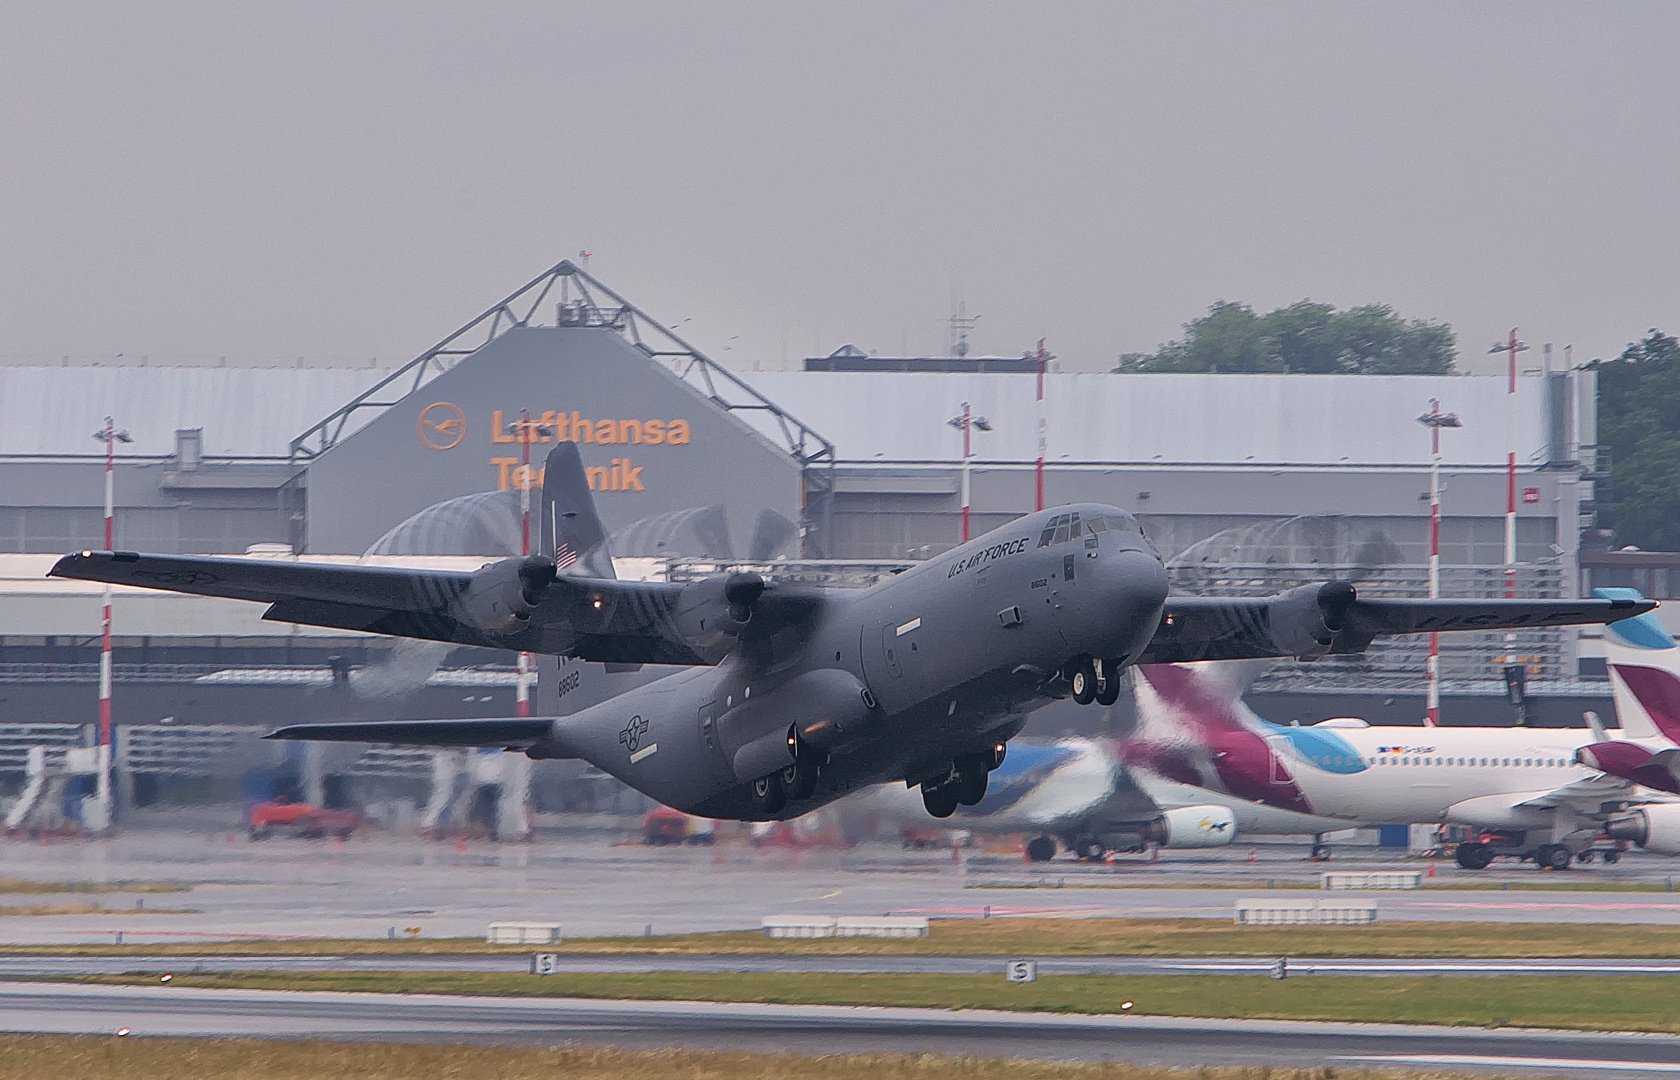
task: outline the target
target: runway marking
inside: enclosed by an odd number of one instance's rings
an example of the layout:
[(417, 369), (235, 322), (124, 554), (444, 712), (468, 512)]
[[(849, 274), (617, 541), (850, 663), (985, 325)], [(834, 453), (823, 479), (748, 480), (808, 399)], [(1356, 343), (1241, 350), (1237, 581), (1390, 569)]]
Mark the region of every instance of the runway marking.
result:
[(1591, 1059), (1536, 1058), (1483, 1056), (1428, 1055), (1336, 1056), (1335, 1061), (1369, 1063), (1395, 1063), (1450, 1066), (1551, 1069), (1664, 1072), (1680, 1072), (1680, 1062), (1614, 1061)]
[(840, 897), (842, 890), (838, 889), (819, 897), (816, 899), (822, 900)]

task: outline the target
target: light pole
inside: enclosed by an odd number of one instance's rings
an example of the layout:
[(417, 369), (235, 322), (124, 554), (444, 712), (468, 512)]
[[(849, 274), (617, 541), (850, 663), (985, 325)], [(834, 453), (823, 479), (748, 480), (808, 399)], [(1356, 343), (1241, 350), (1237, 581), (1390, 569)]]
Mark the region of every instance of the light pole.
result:
[[(1440, 478), (1441, 449), (1440, 438), (1441, 429), (1463, 427), (1456, 414), (1444, 414), (1440, 412), (1438, 399), (1431, 398), (1429, 412), (1419, 417), (1418, 421), (1430, 429), (1432, 450), (1430, 476), (1431, 517), (1430, 522), (1430, 546), (1428, 570), (1428, 594), (1431, 599), (1439, 598), (1441, 493)], [(1426, 726), (1437, 726), (1439, 721), (1439, 633), (1431, 632), (1427, 670)]]
[[(1512, 328), (1507, 342), (1494, 345), (1489, 353), (1508, 353), (1507, 426), (1508, 430), (1507, 489), (1504, 542), (1504, 581), (1506, 598), (1516, 598), (1517, 531), (1516, 524), (1516, 460), (1517, 426), (1516, 400), (1517, 386), (1517, 354), (1530, 348), (1518, 340), (1518, 329)], [(1507, 641), (1514, 641), (1514, 635), (1508, 634)]]
[[(109, 824), (111, 807), (112, 725), (111, 707), (113, 672), (112, 641), (112, 587), (108, 582), (103, 590), (99, 704), (97, 800), (105, 815), (105, 824)], [(112, 417), (106, 416), (104, 427), (92, 436), (105, 444), (104, 523), (104, 547), (106, 551), (114, 551), (114, 447), (117, 442), (130, 443), (132, 439), (126, 431), (116, 431)]]
[(947, 421), (948, 425), (959, 429), (963, 436), (961, 475), (961, 542), (966, 543), (970, 538), (971, 498), (970, 483), (971, 430), (991, 431), (992, 427), (986, 417), (972, 415), (969, 402), (964, 401), (959, 415)]
[(1045, 350), (1045, 340), (1039, 339), (1037, 351), (1037, 454), (1035, 480), (1036, 495), (1035, 502), (1035, 510), (1043, 510), (1045, 505), (1044, 490), (1044, 467), (1047, 450), (1047, 423), (1045, 397), (1045, 378), (1048, 355)]

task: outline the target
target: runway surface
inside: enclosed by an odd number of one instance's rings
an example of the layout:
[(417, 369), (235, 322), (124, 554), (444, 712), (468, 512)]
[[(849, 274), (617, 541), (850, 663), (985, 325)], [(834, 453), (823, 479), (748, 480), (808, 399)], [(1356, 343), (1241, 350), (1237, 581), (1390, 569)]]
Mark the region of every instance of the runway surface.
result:
[(1680, 1069), (1680, 1036), (1127, 1016), (1120, 1017), (923, 1009), (284, 992), (0, 983), (0, 1031), (105, 1035), (126, 1027), (135, 1036), (322, 1038), (344, 1040), (715, 1048), (812, 1053), (939, 1053), (1081, 1061), (1112, 1060), (1173, 1067), (1226, 1066), (1411, 1066), (1434, 1069), (1460, 1067), (1504, 1072), (1635, 1077), (1671, 1076)]
[[(0, 979), (11, 977), (228, 972), (446, 972), (520, 973), (530, 970), (528, 955), (457, 956), (179, 956), (53, 957), (0, 955)], [(558, 952), (555, 969), (557, 974), (718, 973), (775, 973), (1000, 975), (1011, 957), (942, 955), (900, 956), (573, 954)], [(1680, 975), (1680, 959), (1439, 959), (1332, 958), (1288, 960), (1290, 975), (1366, 976), (1439, 975), (1453, 976), (1536, 975)], [(1040, 975), (1270, 975), (1274, 958), (1022, 957), (1036, 960)]]
[[(115, 838), (46, 843), (0, 838), (0, 877), (61, 882), (173, 881), (189, 887), (185, 892), (0, 895), (0, 943), (164, 942), (286, 936), (383, 938), (417, 926), (424, 937), (482, 936), (490, 921), (537, 919), (561, 921), (568, 937), (756, 929), (763, 915), (923, 914), (933, 917), (1025, 916), (1059, 918), (1094, 916), (1231, 918), (1234, 902), (1268, 887), (1314, 883), (1325, 866), (1306, 862), (1299, 846), (1244, 848), (1162, 855), (1162, 861), (1028, 866), (1015, 856), (979, 852), (903, 851), (895, 844), (865, 844), (852, 849), (654, 848), (615, 844), (610, 836), (552, 839), (517, 845), (439, 843), (369, 833), (344, 842), (275, 839), (253, 844), (240, 833), (130, 830)], [(1553, 874), (1515, 865), (1474, 873), (1441, 863), (1431, 884), (1474, 885), (1478, 889), (1372, 893), (1384, 921), (1614, 922), (1680, 925), (1680, 894), (1665, 890), (1680, 861), (1636, 854), (1618, 864)], [(1662, 892), (1503, 891), (1504, 883), (1655, 884)], [(8, 917), (3, 908), (19, 904), (108, 907), (119, 911)], [(1341, 869), (1421, 868), (1416, 860), (1349, 857), (1333, 865)]]

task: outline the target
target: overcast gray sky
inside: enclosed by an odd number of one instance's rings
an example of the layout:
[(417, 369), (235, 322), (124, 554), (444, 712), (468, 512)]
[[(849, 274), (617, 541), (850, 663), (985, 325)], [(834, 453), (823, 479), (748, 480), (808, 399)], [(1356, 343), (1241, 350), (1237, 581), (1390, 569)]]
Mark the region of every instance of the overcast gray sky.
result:
[(1668, 3), (871, 3), (242, 3), (223, 0), (99, 4), (10, 0), (0, 10), (0, 356), (409, 357), (542, 269), (587, 247), (596, 275), (730, 365), (772, 367), (849, 342), (883, 354), (943, 352), (954, 297), (979, 314), (975, 349), (1017, 355), (1043, 336), (1071, 368), (1107, 368), (1121, 351), (1152, 349), (1221, 297), (1269, 308), (1307, 297), (1344, 306), (1383, 300), (1407, 316), (1450, 321), (1468, 359), (1519, 325), (1526, 340), (1576, 344), (1578, 358), (1612, 354), (1652, 325), (1678, 332), (1675, 252), (1680, 246), (1680, 6)]

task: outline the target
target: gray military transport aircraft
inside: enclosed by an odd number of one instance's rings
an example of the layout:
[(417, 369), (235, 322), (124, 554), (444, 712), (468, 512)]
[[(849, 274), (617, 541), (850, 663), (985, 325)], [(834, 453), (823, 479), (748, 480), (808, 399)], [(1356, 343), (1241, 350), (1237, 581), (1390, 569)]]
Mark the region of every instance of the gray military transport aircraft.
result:
[(712, 819), (770, 820), (795, 817), (868, 785), (893, 782), (919, 787), (927, 811), (939, 818), (980, 802), (1008, 744), (1036, 707), (1069, 694), (1080, 704), (1114, 702), (1128, 664), (1358, 653), (1380, 635), (1614, 622), (1652, 609), (1653, 602), (1629, 600), (1368, 600), (1348, 582), (1332, 581), (1262, 598), (1170, 597), (1161, 557), (1132, 514), (1107, 505), (1071, 505), (1030, 514), (865, 590), (823, 589), (768, 581), (757, 573), (722, 574), (686, 585), (616, 580), (575, 443), (561, 442), (549, 454), (544, 475), (541, 555), (492, 561), (472, 572), (86, 551), (61, 558), (51, 575), (267, 603), (266, 619), (568, 657), (611, 665), (679, 665), (686, 668), (565, 716), (320, 724), (285, 727), (268, 737), (429, 746), (503, 747), (536, 758), (581, 758), (667, 806)]

